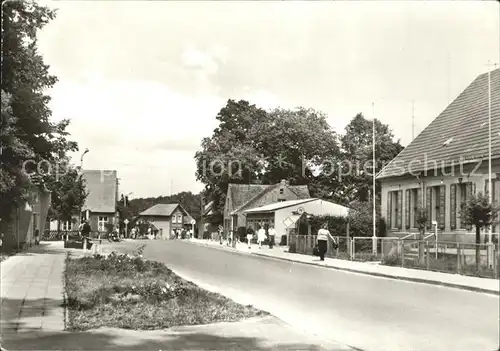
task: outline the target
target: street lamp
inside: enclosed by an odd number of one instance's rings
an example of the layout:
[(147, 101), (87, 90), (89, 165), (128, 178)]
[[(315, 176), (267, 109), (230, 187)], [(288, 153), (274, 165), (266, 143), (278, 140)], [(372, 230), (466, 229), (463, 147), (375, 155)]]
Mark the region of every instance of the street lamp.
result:
[(81, 157), (80, 161), (81, 160), (80, 168), (83, 170), (83, 158), (85, 155), (86, 154), (90, 151), (87, 147), (83, 153), (82, 153)]
[(376, 173), (375, 142), (376, 138), (375, 137), (375, 122), (374, 101), (372, 104), (372, 112), (373, 116), (372, 127), (372, 161), (373, 165), (372, 186), (373, 191), (372, 195), (373, 209), (372, 227), (373, 232), (372, 235), (372, 250), (374, 255), (378, 254), (377, 253), (377, 247), (376, 224)]
[[(85, 155), (86, 154), (90, 151), (87, 147), (84, 152), (82, 154), (80, 160), (81, 161), (80, 166), (80, 179), (83, 175), (83, 159)], [(80, 205), (79, 211), (79, 215), (80, 225), (82, 221), (82, 205)]]

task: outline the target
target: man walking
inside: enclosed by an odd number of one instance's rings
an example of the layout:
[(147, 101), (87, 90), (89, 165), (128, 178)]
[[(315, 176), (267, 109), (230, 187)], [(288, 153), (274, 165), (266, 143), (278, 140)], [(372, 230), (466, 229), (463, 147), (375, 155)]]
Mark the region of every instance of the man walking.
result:
[[(90, 239), (91, 228), (87, 220), (84, 220), (81, 231), (81, 236), (83, 237), (84, 241), (84, 249), (90, 249), (92, 245), (90, 242), (89, 237)], [(87, 247), (85, 247), (85, 243), (87, 243)]]

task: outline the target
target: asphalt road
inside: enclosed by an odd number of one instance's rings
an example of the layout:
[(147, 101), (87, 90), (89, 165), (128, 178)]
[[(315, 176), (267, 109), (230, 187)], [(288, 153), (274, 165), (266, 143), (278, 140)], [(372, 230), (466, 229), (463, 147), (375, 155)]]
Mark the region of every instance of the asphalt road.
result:
[[(314, 332), (319, 336), (364, 350), (383, 351), (481, 350), (492, 351), (499, 349), (499, 297), (490, 295), (437, 286), (395, 280), (345, 272), (216, 249), (180, 241), (164, 241), (142, 242), (147, 244), (144, 252), (145, 258), (163, 262), (175, 271), (202, 286), (229, 296), (237, 301), (252, 304), (271, 313), (297, 327)], [(118, 245), (129, 247), (138, 243), (127, 242)]]

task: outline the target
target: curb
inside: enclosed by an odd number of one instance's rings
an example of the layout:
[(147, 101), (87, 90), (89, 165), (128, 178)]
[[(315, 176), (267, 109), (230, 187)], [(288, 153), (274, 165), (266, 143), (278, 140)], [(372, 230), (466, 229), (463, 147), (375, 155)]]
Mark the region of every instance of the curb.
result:
[(458, 284), (443, 282), (429, 279), (400, 276), (374, 272), (369, 272), (350, 268), (320, 265), (313, 262), (307, 262), (297, 261), (289, 258), (272, 256), (257, 252), (251, 252), (247, 253), (233, 248), (227, 248), (214, 246), (207, 244), (195, 242), (190, 242), (190, 243), (226, 251), (230, 250), (241, 254), (252, 255), (278, 260), (313, 266), (330, 269), (334, 269), (339, 271), (343, 271), (390, 279), (406, 281), (424, 284), (435, 285), (469, 291), (483, 293), (498, 296), (500, 295), (500, 291), (497, 291), (475, 287)]

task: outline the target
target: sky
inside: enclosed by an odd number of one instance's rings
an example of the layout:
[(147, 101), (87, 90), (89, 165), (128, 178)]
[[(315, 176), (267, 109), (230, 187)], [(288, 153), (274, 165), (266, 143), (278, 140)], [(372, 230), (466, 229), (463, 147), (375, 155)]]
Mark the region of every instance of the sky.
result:
[(228, 99), (245, 99), (265, 109), (276, 108), (312, 107), (327, 114), (329, 124), (339, 133), (358, 112), (388, 124), (404, 146), (412, 141), (412, 115), (414, 116), (416, 136), (478, 75), (488, 70), (488, 62), (500, 62), (500, 8), (497, 2), (468, 1), (404, 2), (251, 1), (245, 2), (215, 1), (46, 1), (47, 6), (58, 9), (57, 17), (39, 32), (39, 49), (51, 71), (60, 81), (49, 91), (54, 122), (69, 117), (71, 138), (79, 143), (80, 151), (71, 156), (78, 165), (81, 152), (88, 148), (83, 165), (85, 169), (117, 169), (121, 193), (132, 193), (129, 198), (168, 195), (184, 191), (200, 192), (204, 185), (196, 181), (194, 154), (199, 149), (202, 138), (210, 136), (217, 125), (215, 116)]

